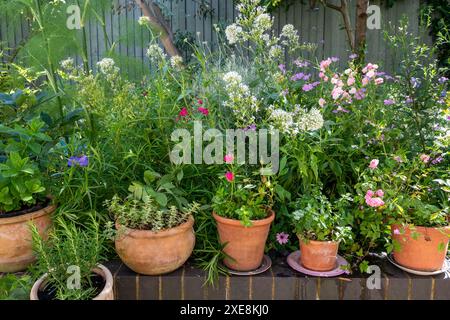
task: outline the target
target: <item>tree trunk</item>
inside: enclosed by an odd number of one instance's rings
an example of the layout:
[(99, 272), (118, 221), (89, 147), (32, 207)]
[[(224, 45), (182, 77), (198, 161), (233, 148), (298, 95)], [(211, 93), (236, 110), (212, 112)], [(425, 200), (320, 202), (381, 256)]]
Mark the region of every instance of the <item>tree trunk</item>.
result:
[(358, 0), (356, 8), (356, 16), (355, 39), (355, 51), (359, 56), (359, 60), (362, 62), (364, 59), (365, 47), (366, 43), (367, 23), (368, 16), (367, 11), (369, 3), (369, 0)]
[(160, 38), (163, 45), (167, 52), (171, 56), (181, 56), (180, 52), (176, 47), (173, 41), (173, 34), (171, 29), (169, 25), (165, 19), (158, 5), (157, 5), (151, 0), (150, 0), (148, 5), (144, 0), (135, 0), (141, 9), (143, 13), (143, 15), (149, 18), (151, 26), (156, 29), (157, 29), (160, 34)]

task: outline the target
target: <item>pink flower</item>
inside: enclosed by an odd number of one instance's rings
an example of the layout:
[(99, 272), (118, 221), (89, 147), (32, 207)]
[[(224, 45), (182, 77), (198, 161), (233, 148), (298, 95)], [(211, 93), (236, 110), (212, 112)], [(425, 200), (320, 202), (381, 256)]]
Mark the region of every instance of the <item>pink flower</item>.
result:
[(325, 79), (325, 74), (322, 72), (319, 73), (319, 78), (323, 79), (324, 77)]
[(188, 116), (188, 111), (186, 107), (184, 107), (184, 109), (183, 107), (179, 113), (179, 116), (184, 117)]
[(373, 70), (371, 70), (367, 72), (366, 77), (370, 79), (374, 77), (375, 77), (375, 71)]
[(398, 228), (395, 228), (393, 231), (394, 234), (396, 235), (400, 235), (400, 232)]
[(376, 78), (375, 80), (375, 84), (378, 85), (383, 84), (384, 83), (384, 79), (382, 78)]
[(396, 162), (401, 163), (403, 162), (402, 158), (399, 156), (395, 156), (394, 159)]
[(226, 178), (228, 182), (230, 182), (234, 181), (235, 177), (233, 173), (229, 171), (225, 173), (225, 178)]
[(276, 238), (277, 242), (281, 245), (282, 245), (286, 244), (289, 240), (289, 235), (287, 233), (283, 232), (279, 233), (277, 233)]
[(199, 99), (197, 100), (198, 104), (203, 105), (203, 100), (201, 99)]
[(224, 160), (226, 164), (227, 163), (229, 164), (233, 162), (234, 160), (234, 156), (232, 154), (228, 154), (224, 156)]
[(325, 103), (326, 105), (326, 100), (322, 98), (320, 98), (319, 101), (319, 105), (320, 107), (324, 107)]
[[(366, 194), (365, 199), (366, 204), (370, 206), (371, 207), (379, 207), (384, 205), (385, 204), (383, 200), (382, 201), (381, 196), (377, 197), (373, 197), (375, 193), (371, 190), (368, 190)], [(383, 192), (380, 190), (378, 190), (377, 193), (378, 196), (379, 191)], [(384, 193), (383, 194), (384, 196)]]
[(383, 197), (384, 195), (384, 191), (380, 189), (376, 191), (376, 195), (379, 197)]
[(209, 110), (207, 108), (199, 107), (198, 110), (200, 112), (204, 115), (208, 115), (209, 114)]
[(326, 69), (331, 65), (332, 61), (330, 58), (327, 59), (320, 62), (320, 68), (323, 73), (325, 70)]
[(430, 156), (425, 154), (421, 154), (423, 155), (420, 155), (420, 159), (423, 163), (427, 164), (430, 160)]
[(347, 85), (350, 86), (352, 86), (355, 82), (355, 78), (351, 77), (349, 77), (347, 81)]
[(370, 170), (371, 169), (376, 169), (378, 167), (379, 161), (378, 159), (372, 159), (369, 165)]
[(354, 87), (352, 87), (349, 92), (350, 94), (355, 95), (357, 93), (357, 89)]
[(370, 78), (364, 77), (362, 81), (362, 85), (364, 86), (368, 85), (370, 80), (368, 79)]

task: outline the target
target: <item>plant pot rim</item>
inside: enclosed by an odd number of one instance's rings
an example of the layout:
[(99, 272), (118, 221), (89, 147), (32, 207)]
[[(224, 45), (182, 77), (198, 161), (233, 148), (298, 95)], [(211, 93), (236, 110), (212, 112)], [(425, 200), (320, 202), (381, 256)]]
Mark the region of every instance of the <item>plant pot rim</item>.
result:
[(433, 227), (417, 226), (412, 224), (404, 223), (395, 223), (391, 225), (391, 231), (393, 232), (394, 229), (399, 228), (411, 229), (413, 228), (421, 230), (439, 230), (437, 231), (443, 230), (449, 233), (450, 233), (450, 225), (445, 226)]
[(317, 244), (338, 244), (341, 242), (339, 241), (332, 241), (324, 240), (326, 241), (312, 240), (308, 240), (308, 242), (307, 242), (304, 240), (297, 234), (297, 236), (301, 242), (307, 245), (310, 243)]
[[(103, 277), (105, 281), (105, 285), (100, 293), (95, 297), (91, 300), (103, 300), (102, 297), (104, 295), (108, 292), (111, 292), (113, 289), (113, 277), (109, 269), (102, 264), (98, 264), (96, 268), (94, 268), (93, 272)], [(39, 300), (38, 293), (39, 290), (47, 278), (48, 274), (46, 273), (34, 283), (30, 293), (30, 300)]]
[(173, 228), (162, 230), (158, 232), (147, 230), (132, 229), (125, 226), (123, 226), (116, 221), (116, 229), (119, 230), (121, 229), (126, 231), (124, 233), (119, 235), (119, 237), (125, 236), (129, 236), (135, 238), (160, 238), (169, 237), (177, 234), (182, 233), (189, 229), (193, 227), (194, 223), (194, 218), (191, 214), (187, 221), (182, 224), (177, 226)]
[[(270, 214), (269, 216), (263, 219), (257, 220), (251, 220), (252, 226), (246, 228), (249, 228), (266, 225), (272, 223), (272, 222), (275, 218), (275, 212), (271, 209), (267, 209), (267, 210)], [(241, 220), (226, 218), (221, 216), (217, 214), (213, 211), (212, 215), (216, 221), (224, 224), (236, 226), (244, 227), (241, 221)]]
[(24, 214), (12, 217), (2, 218), (0, 218), (0, 225), (14, 224), (24, 222), (41, 217), (42, 216), (47, 215), (52, 213), (56, 210), (57, 206), (56, 204), (51, 204), (37, 211), (31, 212)]

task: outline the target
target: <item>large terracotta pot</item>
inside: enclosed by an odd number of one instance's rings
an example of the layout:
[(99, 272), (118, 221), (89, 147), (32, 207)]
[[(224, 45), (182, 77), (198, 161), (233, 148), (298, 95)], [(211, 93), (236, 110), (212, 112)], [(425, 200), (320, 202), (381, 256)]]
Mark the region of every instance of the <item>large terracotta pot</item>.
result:
[[(423, 271), (436, 271), (442, 269), (448, 248), (450, 231), (450, 227), (435, 228), (421, 227), (412, 227), (406, 226), (394, 225), (391, 227), (392, 233), (392, 239), (400, 246), (394, 246), (393, 256), (396, 262), (403, 266), (414, 270)], [(416, 233), (413, 238), (412, 233)]]
[[(104, 266), (99, 264), (97, 268), (92, 271), (101, 276), (106, 282), (104, 287), (102, 291), (94, 298), (91, 300), (114, 300), (113, 282), (113, 277), (109, 269)], [(30, 293), (30, 300), (39, 300), (38, 293), (39, 289), (42, 289), (43, 286), (47, 277), (47, 273), (34, 283), (34, 284)]]
[(254, 270), (260, 267), (263, 259), (265, 246), (271, 224), (275, 217), (275, 213), (271, 210), (269, 216), (261, 220), (253, 220), (251, 227), (245, 227), (240, 220), (228, 219), (213, 213), (213, 216), (217, 223), (217, 227), (220, 241), (222, 244), (226, 244), (224, 248), (224, 252), (227, 256), (224, 260), (224, 264), (229, 268), (238, 271), (249, 271)]
[(310, 240), (306, 242), (299, 237), (300, 241), (300, 251), (301, 249), (300, 263), (306, 268), (315, 271), (328, 271), (332, 270), (336, 267), (337, 259), (337, 255), (339, 246), (339, 242), (329, 241), (316, 241)]
[(122, 260), (129, 268), (138, 273), (148, 275), (158, 275), (168, 273), (177, 269), (185, 263), (190, 256), (195, 245), (195, 235), (193, 227), (195, 219), (191, 216), (185, 223), (174, 228), (158, 232), (154, 232), (145, 230), (136, 230), (127, 228), (116, 224), (116, 228), (120, 231), (115, 243), (116, 251)]
[(13, 217), (5, 218), (0, 218), (0, 272), (15, 272), (25, 270), (31, 263), (35, 261), (35, 257), (32, 250), (32, 235), (29, 223), (35, 224), (42, 238), (46, 239), (48, 231), (52, 224), (51, 215), (56, 209), (56, 205), (51, 205), (38, 211), (25, 214)]

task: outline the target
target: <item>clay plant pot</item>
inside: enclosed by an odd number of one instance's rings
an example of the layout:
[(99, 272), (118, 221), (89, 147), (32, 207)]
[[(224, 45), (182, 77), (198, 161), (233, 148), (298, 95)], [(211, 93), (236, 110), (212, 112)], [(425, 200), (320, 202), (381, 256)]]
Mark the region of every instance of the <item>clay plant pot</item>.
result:
[[(91, 300), (114, 300), (113, 282), (113, 277), (109, 269), (99, 263), (98, 267), (93, 270), (93, 272), (101, 276), (105, 281), (105, 285), (101, 292), (94, 298)], [(48, 275), (46, 274), (34, 283), (34, 284), (31, 290), (30, 295), (30, 300), (40, 300), (39, 297), (38, 292), (44, 288), (45, 282)]]
[(116, 223), (116, 228), (120, 231), (115, 243), (116, 251), (124, 263), (131, 269), (137, 273), (148, 275), (159, 275), (171, 272), (177, 269), (185, 263), (190, 256), (195, 245), (195, 235), (193, 227), (195, 219), (191, 216), (186, 222), (174, 228), (157, 232), (142, 230), (129, 229)]
[(264, 255), (264, 251), (271, 224), (275, 217), (275, 214), (271, 209), (267, 218), (260, 220), (253, 220), (251, 227), (245, 227), (240, 220), (229, 219), (220, 216), (213, 212), (213, 216), (217, 223), (217, 228), (219, 236), (220, 242), (225, 245), (224, 252), (227, 256), (223, 262), (229, 268), (238, 271), (249, 271), (257, 269), (261, 266)]
[(306, 242), (299, 237), (300, 241), (300, 252), (301, 250), (300, 263), (306, 268), (315, 271), (322, 271), (324, 272), (332, 270), (336, 268), (338, 248), (339, 248), (339, 242), (329, 241), (318, 241), (310, 240)]
[(46, 239), (48, 231), (52, 224), (51, 215), (56, 209), (56, 205), (50, 205), (37, 211), (16, 216), (4, 218), (0, 217), (0, 272), (15, 272), (25, 270), (31, 263), (35, 261), (35, 257), (32, 250), (32, 235), (30, 227), (30, 222), (35, 224), (42, 238)]
[[(393, 257), (396, 262), (403, 266), (414, 270), (423, 271), (435, 271), (440, 270), (443, 266), (448, 249), (450, 230), (450, 226), (438, 228), (420, 227), (421, 226), (412, 227), (406, 226), (394, 225), (391, 227), (392, 233), (392, 238), (398, 246), (394, 245)], [(394, 230), (399, 230), (399, 234)]]

